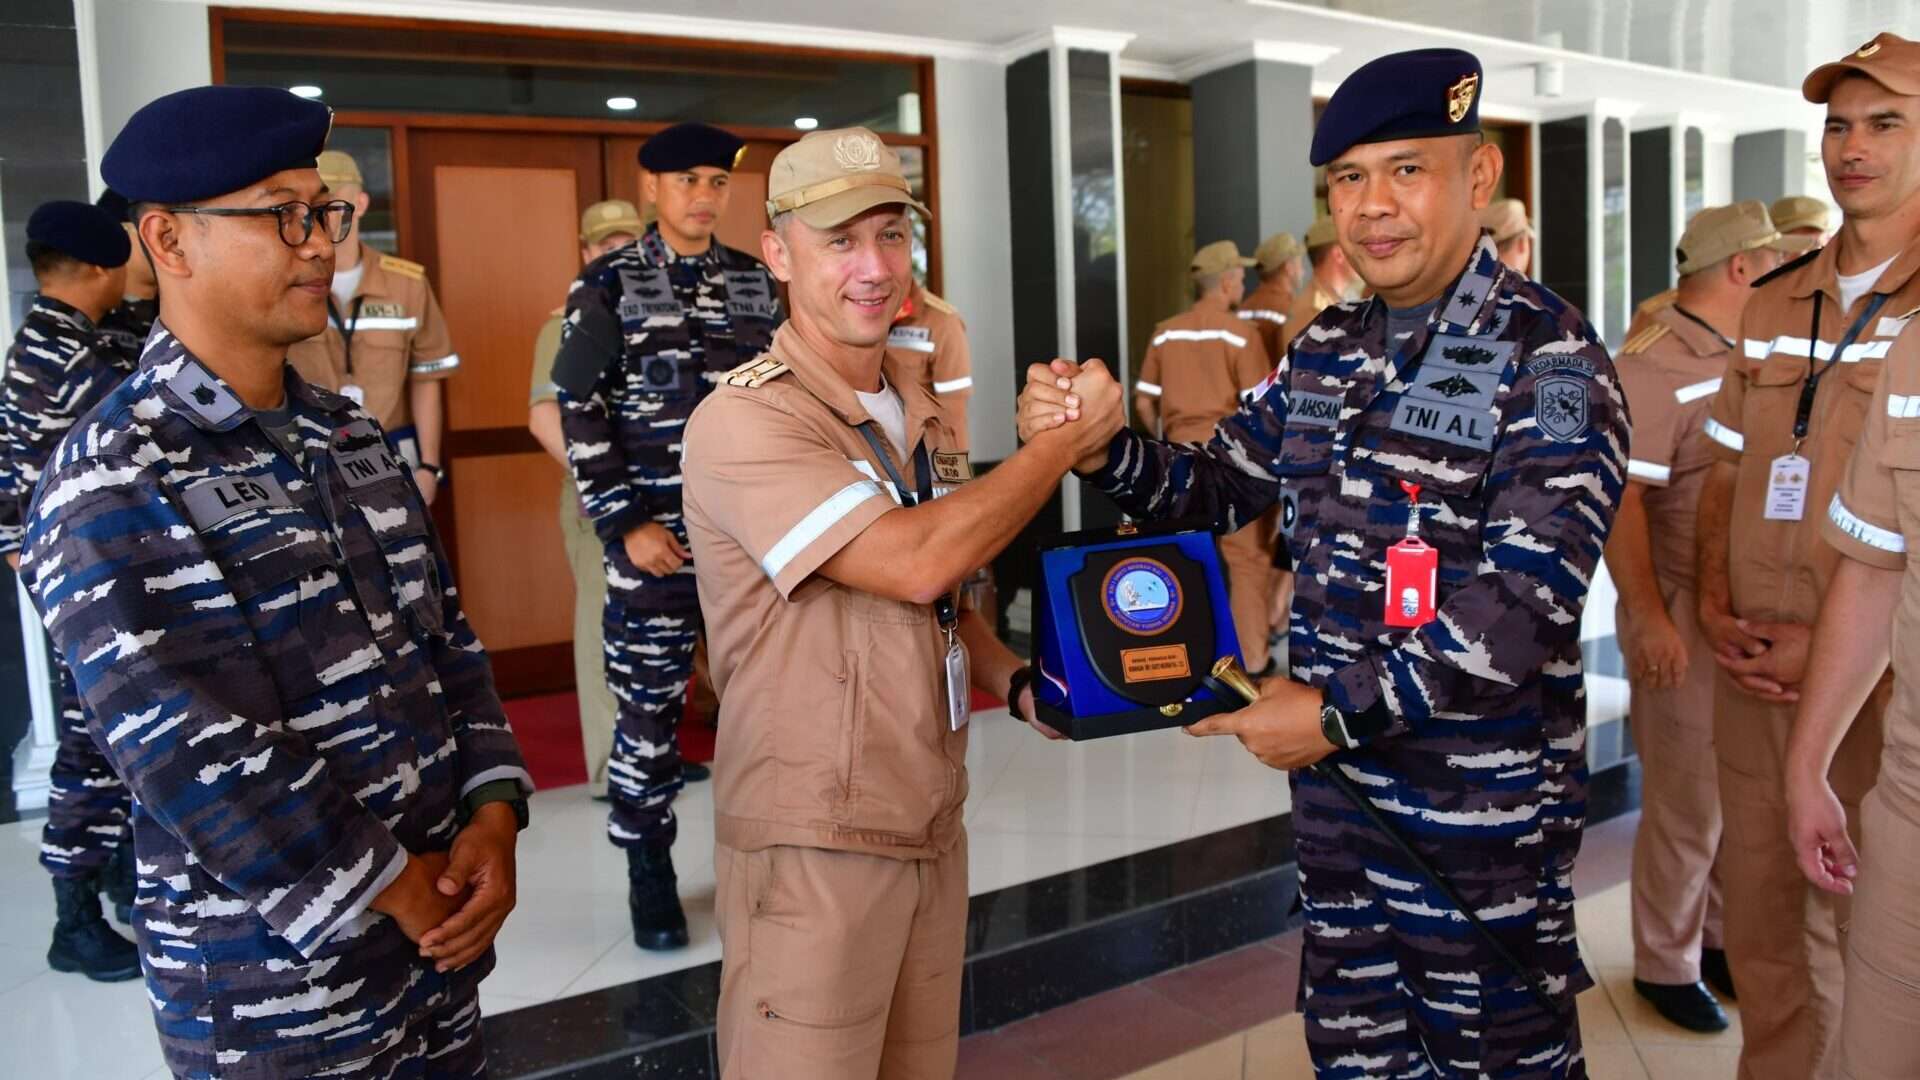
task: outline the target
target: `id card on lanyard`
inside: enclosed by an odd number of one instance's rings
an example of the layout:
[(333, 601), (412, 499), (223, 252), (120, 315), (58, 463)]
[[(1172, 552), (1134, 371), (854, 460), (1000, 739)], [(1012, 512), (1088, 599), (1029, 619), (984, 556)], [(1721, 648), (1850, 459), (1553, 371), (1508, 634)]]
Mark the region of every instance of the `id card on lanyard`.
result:
[(329, 316), (338, 328), (342, 338), (344, 370), (339, 393), (359, 406), (365, 406), (365, 390), (353, 381), (352, 340), (364, 301), (364, 296), (354, 296), (349, 318), (342, 320), (332, 296), (328, 297)]
[[(970, 681), (969, 658), (964, 645), (957, 637), (958, 615), (951, 594), (942, 594), (933, 605), (937, 621), (947, 645), (944, 661), (944, 689), (950, 730), (957, 732), (970, 722)], [(917, 484), (911, 489), (893, 463), (873, 422), (869, 420), (858, 427), (898, 492), (902, 504), (910, 509), (932, 499), (932, 470), (924, 439), (916, 444), (913, 455)]]
[(1814, 291), (1808, 355), (1809, 369), (1798, 400), (1793, 428), (1794, 448), (1790, 453), (1774, 459), (1769, 466), (1767, 492), (1763, 510), (1764, 520), (1799, 521), (1804, 519), (1811, 474), (1811, 461), (1799, 452), (1808, 432), (1819, 384), (1834, 366), (1842, 362), (1845, 350), (1853, 345), (1887, 300), (1889, 293), (1874, 293), (1864, 310), (1835, 345), (1829, 358), (1823, 365), (1817, 358), (1824, 292)]

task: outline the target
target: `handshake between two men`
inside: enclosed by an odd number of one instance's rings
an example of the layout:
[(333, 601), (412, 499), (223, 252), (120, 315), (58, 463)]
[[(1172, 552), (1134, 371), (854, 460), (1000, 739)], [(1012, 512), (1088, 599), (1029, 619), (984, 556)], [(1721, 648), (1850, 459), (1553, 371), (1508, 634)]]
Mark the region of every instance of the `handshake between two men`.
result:
[[(1144, 451), (1148, 441), (1127, 431), (1123, 405), (1125, 391), (1099, 359), (1080, 364), (1058, 359), (1048, 364), (1032, 364), (1017, 406), (1018, 434), (1023, 443), (1070, 435), (1092, 451), (1077, 458), (1072, 471), (1123, 502), (1130, 512), (1146, 509), (1152, 518), (1184, 517), (1178, 504), (1152, 505), (1125, 489), (1152, 484), (1138, 474), (1118, 478), (1107, 473), (1117, 440), (1137, 440)], [(1234, 735), (1261, 763), (1276, 769), (1305, 769), (1338, 749), (1322, 730), (1323, 691), (1285, 678), (1272, 678), (1260, 683), (1260, 700), (1245, 708), (1211, 717), (1184, 728), (1192, 736)], [(1109, 438), (1088, 439), (1101, 432)]]

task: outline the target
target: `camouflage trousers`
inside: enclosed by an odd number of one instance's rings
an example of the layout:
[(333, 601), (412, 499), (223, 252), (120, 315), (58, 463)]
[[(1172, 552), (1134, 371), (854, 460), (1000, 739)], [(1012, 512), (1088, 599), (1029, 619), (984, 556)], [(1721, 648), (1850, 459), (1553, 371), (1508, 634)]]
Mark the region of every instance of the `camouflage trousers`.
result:
[(43, 828), (39, 862), (55, 877), (86, 877), (104, 868), (118, 847), (130, 841), (131, 796), (91, 737), (72, 677), (65, 664), (55, 659), (59, 735), (55, 757), (49, 770), (48, 818)]
[[(477, 993), (468, 993), (439, 1007), (406, 1028), (388, 1048), (370, 1057), (310, 1074), (313, 1080), (478, 1080), (486, 1076), (486, 1058), (481, 1031), (481, 1011)], [(212, 1073), (175, 1074), (178, 1080), (200, 1080)]]
[(1506, 858), (1527, 861), (1528, 867), (1485, 867), (1477, 874), (1434, 858), (1512, 951), (1542, 971), (1562, 1010), (1548, 1015), (1418, 871), (1329, 785), (1308, 773), (1295, 773), (1297, 844), (1305, 922), (1300, 1002), (1317, 1080), (1399, 1080), (1464, 1077), (1510, 1080), (1578, 1080), (1587, 1076), (1573, 995), (1590, 984), (1573, 941), (1571, 886), (1539, 886), (1531, 880), (1539, 852)]
[(616, 847), (630, 847), (653, 842), (671, 844), (678, 834), (672, 803), (683, 785), (678, 737), (701, 623), (692, 568), (664, 580), (634, 569), (618, 545), (608, 545), (608, 592), (603, 623), (606, 681), (617, 703), (614, 743), (607, 769), (607, 791), (612, 803), (607, 834)]

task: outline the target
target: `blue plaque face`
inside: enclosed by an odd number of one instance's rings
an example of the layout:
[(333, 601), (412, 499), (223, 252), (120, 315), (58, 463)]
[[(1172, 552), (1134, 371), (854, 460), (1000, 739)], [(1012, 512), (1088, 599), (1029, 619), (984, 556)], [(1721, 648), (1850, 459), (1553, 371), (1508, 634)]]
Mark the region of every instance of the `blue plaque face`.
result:
[(1136, 557), (1119, 562), (1109, 572), (1102, 587), (1106, 615), (1120, 628), (1130, 633), (1143, 636), (1158, 634), (1178, 620), (1183, 604), (1179, 583), (1170, 569), (1163, 564), (1150, 558)]

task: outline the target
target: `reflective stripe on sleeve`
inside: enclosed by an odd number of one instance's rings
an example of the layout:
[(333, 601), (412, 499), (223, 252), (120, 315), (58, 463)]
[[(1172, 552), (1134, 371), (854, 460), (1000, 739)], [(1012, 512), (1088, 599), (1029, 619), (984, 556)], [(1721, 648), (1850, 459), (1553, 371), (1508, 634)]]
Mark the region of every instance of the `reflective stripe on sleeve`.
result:
[[(1744, 339), (1744, 351), (1747, 359), (1762, 360), (1776, 353), (1783, 353), (1804, 361), (1811, 348), (1816, 359), (1826, 361), (1833, 358), (1835, 343), (1824, 341), (1814, 343), (1806, 338), (1783, 336), (1768, 340)], [(1848, 346), (1839, 359), (1844, 363), (1852, 363), (1872, 359), (1883, 359), (1890, 350), (1893, 340), (1876, 340), (1856, 343)]]
[(1169, 341), (1225, 341), (1236, 347), (1245, 347), (1247, 343), (1245, 338), (1227, 331), (1214, 329), (1206, 330), (1176, 330), (1164, 331), (1153, 339), (1151, 345), (1157, 346)]
[(1645, 480), (1663, 483), (1670, 481), (1671, 475), (1671, 467), (1635, 459), (1629, 459), (1628, 466), (1628, 472), (1629, 476)]
[(1136, 383), (1136, 392), (1156, 397), (1161, 396), (1163, 392), (1162, 387), (1144, 380), (1141, 380)]
[(457, 353), (434, 360), (419, 362), (412, 364), (409, 369), (412, 374), (429, 374), (453, 370), (459, 366), (461, 361)]
[(355, 332), (373, 330), (411, 330), (417, 328), (418, 320), (415, 316), (399, 317), (371, 317), (363, 316), (354, 320), (351, 329)]
[(1287, 320), (1285, 314), (1267, 309), (1244, 309), (1236, 312), (1237, 317), (1246, 320), (1258, 320), (1271, 322), (1278, 325), (1284, 325)]
[(1707, 436), (1720, 445), (1736, 452), (1742, 452), (1744, 448), (1744, 438), (1743, 434), (1730, 428), (1714, 419), (1708, 418), (1704, 429)]
[(974, 385), (971, 377), (963, 377), (957, 379), (934, 382), (933, 389), (938, 394), (947, 394), (969, 389)]
[(1887, 400), (1887, 414), (1890, 418), (1899, 419), (1912, 419), (1920, 416), (1920, 395), (1901, 395), (1889, 394)]
[(1686, 404), (1717, 393), (1722, 385), (1722, 378), (1718, 377), (1712, 379), (1696, 383), (1680, 388), (1675, 393), (1675, 398), (1679, 403)]
[(761, 564), (770, 581), (776, 581), (788, 563), (858, 506), (871, 498), (886, 498), (878, 484), (871, 480), (860, 479), (844, 487), (814, 508), (769, 549)]
[(1847, 509), (1837, 492), (1831, 500), (1828, 513), (1831, 521), (1849, 536), (1870, 547), (1893, 554), (1905, 554), (1906, 542), (1903, 534), (1882, 528), (1864, 520)]

